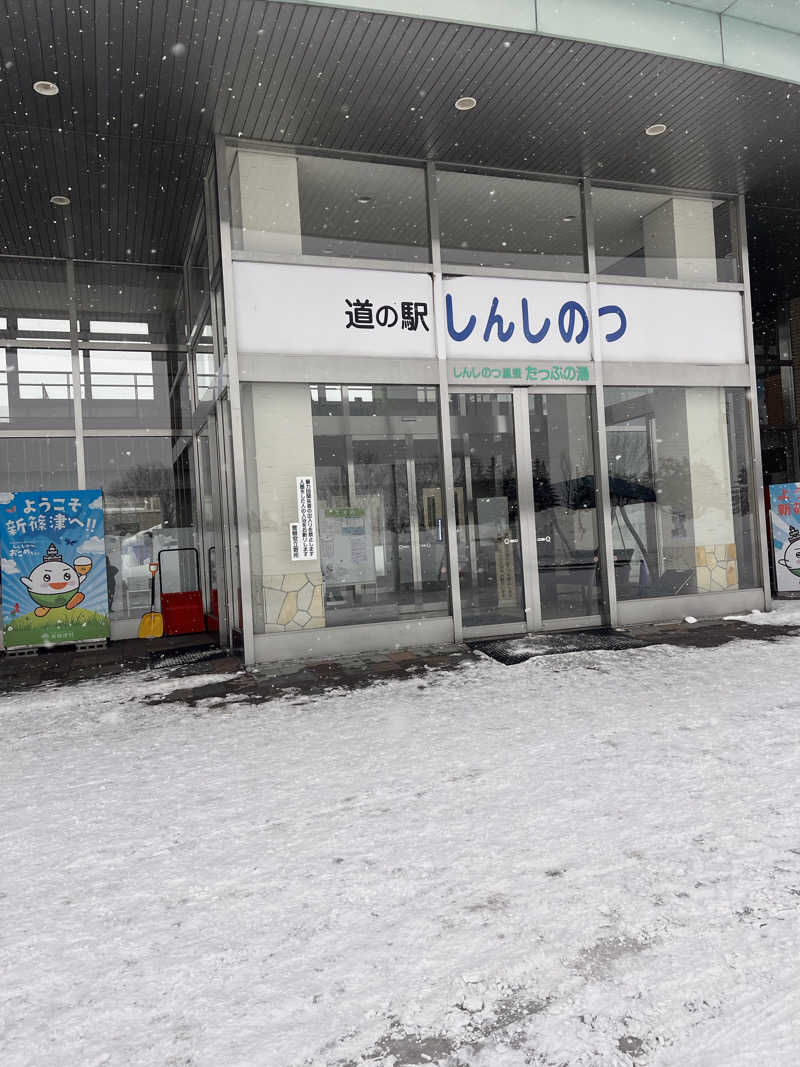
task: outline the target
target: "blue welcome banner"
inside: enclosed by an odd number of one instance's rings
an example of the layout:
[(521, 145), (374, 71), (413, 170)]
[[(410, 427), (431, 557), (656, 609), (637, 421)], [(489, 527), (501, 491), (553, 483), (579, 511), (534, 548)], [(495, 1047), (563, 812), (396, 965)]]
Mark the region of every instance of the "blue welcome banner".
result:
[(34, 647), (102, 639), (109, 636), (108, 599), (102, 494), (99, 490), (4, 493), (0, 498), (0, 569), (2, 576), (2, 621), (5, 647)]

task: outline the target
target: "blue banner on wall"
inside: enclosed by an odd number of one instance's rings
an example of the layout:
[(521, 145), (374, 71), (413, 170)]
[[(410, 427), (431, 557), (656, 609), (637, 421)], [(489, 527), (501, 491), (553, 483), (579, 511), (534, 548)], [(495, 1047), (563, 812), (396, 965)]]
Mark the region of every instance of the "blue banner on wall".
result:
[(102, 494), (100, 490), (20, 492), (0, 496), (0, 566), (2, 573), (2, 624), (5, 647), (33, 647), (101, 639), (109, 636), (108, 599)]

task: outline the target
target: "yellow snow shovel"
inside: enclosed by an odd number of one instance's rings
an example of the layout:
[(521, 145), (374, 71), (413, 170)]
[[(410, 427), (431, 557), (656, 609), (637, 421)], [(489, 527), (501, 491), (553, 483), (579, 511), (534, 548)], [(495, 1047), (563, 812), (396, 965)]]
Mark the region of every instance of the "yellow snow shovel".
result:
[(159, 567), (158, 562), (150, 562), (149, 567), (151, 578), (151, 600), (150, 611), (143, 616), (140, 622), (138, 633), (138, 638), (155, 638), (163, 636), (163, 619), (161, 613), (154, 610), (155, 604), (155, 580)]

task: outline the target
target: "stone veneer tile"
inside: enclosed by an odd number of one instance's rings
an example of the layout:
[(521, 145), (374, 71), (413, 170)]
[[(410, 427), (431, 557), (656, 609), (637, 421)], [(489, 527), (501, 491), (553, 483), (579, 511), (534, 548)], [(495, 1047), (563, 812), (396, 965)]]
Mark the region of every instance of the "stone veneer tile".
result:
[(297, 591), (307, 584), (308, 579), (306, 573), (295, 573), (284, 575), (281, 587), (284, 591)]
[(293, 620), (297, 612), (297, 596), (296, 592), (288, 592), (286, 596), (284, 603), (277, 620), (279, 624), (286, 625)]
[(315, 587), (309, 609), (308, 609), (312, 617), (324, 619), (324, 605), (322, 595), (322, 587), (319, 585)]
[(298, 609), (303, 612), (308, 612), (310, 608), (311, 603), (315, 588), (308, 580), (298, 591), (297, 600)]
[(277, 623), (282, 610), (286, 594), (281, 589), (270, 586), (266, 586), (264, 590), (265, 612), (265, 623), (273, 625)]

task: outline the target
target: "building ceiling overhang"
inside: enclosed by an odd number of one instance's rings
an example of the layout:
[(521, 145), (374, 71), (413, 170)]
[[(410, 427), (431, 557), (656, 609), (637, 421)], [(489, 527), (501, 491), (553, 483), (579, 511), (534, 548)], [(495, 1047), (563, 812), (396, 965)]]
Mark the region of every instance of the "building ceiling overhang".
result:
[[(215, 134), (328, 149), (690, 189), (748, 193), (754, 200), (800, 208), (800, 85), (660, 55), (539, 35), (311, 4), (240, 0), (88, 0), (76, 8), (48, 0), (8, 0), (0, 31), (0, 253), (173, 263), (183, 257)], [(59, 95), (43, 98), (32, 91), (33, 81), (44, 78), (58, 82)], [(466, 93), (479, 101), (474, 111), (458, 112), (453, 101)], [(668, 127), (663, 137), (646, 137), (644, 127), (660, 121)], [(69, 209), (50, 205), (54, 193), (71, 197)]]

